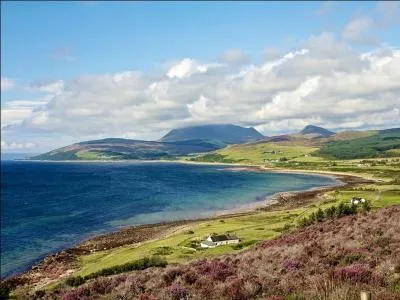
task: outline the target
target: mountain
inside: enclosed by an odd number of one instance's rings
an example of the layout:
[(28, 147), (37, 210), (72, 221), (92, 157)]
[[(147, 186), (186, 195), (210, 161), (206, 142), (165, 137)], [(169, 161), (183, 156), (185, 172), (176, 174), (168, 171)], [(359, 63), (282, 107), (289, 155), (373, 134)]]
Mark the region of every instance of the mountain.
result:
[(334, 135), (335, 133), (324, 128), (312, 125), (307, 125), (303, 130), (299, 132), (299, 134), (310, 138), (321, 137), (328, 137)]
[(108, 138), (99, 140), (87, 141), (74, 144), (32, 157), (29, 159), (42, 160), (109, 160), (136, 159), (140, 160), (153, 159), (166, 159), (174, 157), (212, 151), (225, 147), (227, 144), (242, 143), (250, 141), (254, 141), (263, 137), (260, 133), (253, 128), (246, 128), (229, 124), (227, 125), (207, 125), (190, 127), (172, 130), (159, 141), (148, 141), (117, 138)]
[(106, 139), (89, 141), (77, 143), (36, 156), (29, 158), (39, 160), (101, 160), (136, 159), (160, 159), (183, 155), (187, 155), (193, 153), (205, 152), (215, 150), (219, 148), (213, 144), (197, 140), (193, 140), (189, 143), (185, 142), (179, 143), (167, 143), (152, 141), (133, 140), (118, 138), (108, 138)]
[(188, 127), (176, 129), (171, 130), (171, 131), (159, 140), (162, 142), (178, 142), (196, 140), (200, 140), (209, 141), (218, 145), (226, 144), (238, 144), (257, 140), (265, 137), (255, 129), (251, 127), (250, 128), (246, 128), (230, 124), (221, 124), (219, 125), (205, 125)]

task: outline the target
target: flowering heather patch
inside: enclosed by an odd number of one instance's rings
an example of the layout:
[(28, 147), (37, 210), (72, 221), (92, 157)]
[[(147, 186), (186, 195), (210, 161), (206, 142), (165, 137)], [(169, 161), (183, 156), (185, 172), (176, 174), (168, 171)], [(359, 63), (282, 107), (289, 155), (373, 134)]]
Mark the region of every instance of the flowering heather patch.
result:
[(358, 299), (360, 290), (371, 291), (373, 299), (392, 300), (400, 300), (400, 216), (400, 206), (393, 206), (363, 214), (351, 215), (314, 224), (263, 243), (246, 251), (217, 258), (199, 260), (185, 265), (169, 266), (165, 269), (155, 268), (91, 280), (80, 287), (57, 291), (40, 298), (57, 299), (63, 294), (65, 299), (98, 299), (102, 297), (109, 299), (141, 299), (145, 300), (190, 299), (200, 300), (207, 299), (268, 299), (272, 300), (295, 299)]
[(364, 264), (356, 264), (348, 266), (336, 270), (335, 274), (339, 279), (343, 280), (347, 280), (355, 282), (367, 283), (370, 281), (371, 277), (371, 273), (372, 273), (368, 265)]
[(287, 259), (282, 262), (282, 267), (287, 271), (291, 270), (298, 269), (300, 265), (298, 261), (290, 259)]
[(186, 299), (188, 295), (188, 290), (182, 286), (176, 283), (173, 283), (168, 289), (171, 295), (171, 298), (174, 300), (179, 300)]
[(209, 261), (207, 260), (203, 260), (202, 263), (197, 265), (196, 268), (197, 272), (202, 275), (206, 275), (211, 277), (214, 280), (224, 281), (226, 278), (234, 274), (234, 268), (226, 263), (220, 261), (216, 259), (214, 259)]

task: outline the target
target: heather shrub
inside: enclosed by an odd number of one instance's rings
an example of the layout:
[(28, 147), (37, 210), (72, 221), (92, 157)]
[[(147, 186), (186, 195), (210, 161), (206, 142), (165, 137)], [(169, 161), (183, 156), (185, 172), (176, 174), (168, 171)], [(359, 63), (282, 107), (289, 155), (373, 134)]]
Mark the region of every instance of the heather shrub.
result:
[(355, 264), (341, 268), (337, 270), (336, 271), (335, 276), (340, 279), (343, 280), (354, 282), (368, 283), (370, 281), (371, 277), (371, 272), (366, 264), (361, 264), (357, 263), (359, 264)]
[(176, 268), (171, 268), (165, 271), (163, 275), (163, 279), (165, 283), (170, 284), (179, 276), (184, 272), (178, 267), (174, 267)]
[(234, 269), (229, 265), (225, 263), (215, 259), (214, 260), (203, 262), (201, 265), (197, 266), (197, 269), (200, 274), (208, 276), (215, 280), (223, 281), (228, 277), (234, 274)]
[(244, 281), (238, 278), (234, 278), (226, 282), (223, 293), (228, 299), (235, 300), (244, 300), (248, 299), (248, 296), (246, 291), (244, 287)]
[(168, 289), (173, 300), (178, 300), (187, 299), (187, 298), (189, 294), (188, 290), (182, 286), (176, 283), (173, 283)]
[(156, 300), (158, 299), (154, 296), (150, 294), (144, 293), (146, 294), (142, 294), (139, 296), (139, 300)]
[(109, 292), (115, 287), (112, 283), (108, 278), (102, 278), (95, 280), (90, 286), (90, 288), (91, 294), (98, 294), (103, 295)]
[(298, 269), (300, 265), (299, 262), (291, 259), (287, 259), (283, 261), (282, 264), (283, 269), (287, 271), (291, 270)]
[(191, 285), (195, 283), (198, 277), (198, 275), (193, 271), (190, 270), (184, 274), (183, 279), (186, 283)]

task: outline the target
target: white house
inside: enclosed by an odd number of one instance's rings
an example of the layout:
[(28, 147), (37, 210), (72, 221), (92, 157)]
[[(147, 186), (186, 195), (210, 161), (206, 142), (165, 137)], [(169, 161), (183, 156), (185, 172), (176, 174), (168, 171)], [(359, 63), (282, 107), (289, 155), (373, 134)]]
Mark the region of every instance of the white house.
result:
[(210, 235), (206, 240), (201, 242), (201, 244), (200, 244), (202, 248), (213, 248), (221, 245), (232, 244), (238, 244), (240, 241), (240, 239), (234, 235), (224, 234), (222, 235)]

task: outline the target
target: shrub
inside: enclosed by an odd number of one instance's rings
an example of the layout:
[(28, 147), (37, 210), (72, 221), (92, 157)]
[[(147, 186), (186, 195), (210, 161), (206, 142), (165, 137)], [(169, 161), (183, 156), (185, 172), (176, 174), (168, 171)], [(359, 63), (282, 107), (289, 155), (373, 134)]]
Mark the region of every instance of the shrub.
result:
[(183, 273), (181, 269), (178, 267), (176, 268), (171, 268), (167, 270), (166, 271), (163, 275), (163, 279), (167, 284), (171, 284), (175, 279)]
[(188, 295), (189, 294), (187, 289), (178, 284), (174, 283), (168, 289), (171, 295), (171, 298), (175, 300), (177, 300), (186, 299)]
[(65, 283), (70, 286), (75, 287), (81, 285), (86, 281), (83, 277), (79, 276), (74, 276), (76, 277), (70, 277), (66, 279)]
[(372, 274), (367, 265), (363, 264), (354, 264), (337, 270), (335, 274), (338, 278), (342, 280), (346, 280), (355, 282), (368, 283), (370, 279)]
[(287, 259), (282, 262), (282, 266), (286, 271), (291, 270), (298, 269), (300, 265), (299, 262), (296, 261), (291, 259)]
[(167, 261), (157, 256), (152, 256), (154, 257), (148, 258), (148, 257), (124, 264), (102, 269), (98, 271), (88, 275), (84, 277), (78, 276), (74, 277), (70, 277), (66, 279), (66, 284), (70, 286), (77, 286), (81, 285), (87, 281), (87, 280), (96, 278), (102, 276), (106, 276), (113, 275), (126, 272), (138, 270), (143, 270), (152, 267), (164, 267), (167, 265)]
[(321, 222), (324, 220), (325, 216), (325, 215), (321, 208), (319, 208), (316, 213), (315, 215), (316, 219), (316, 221)]
[(234, 274), (234, 272), (233, 268), (229, 265), (225, 263), (218, 260), (212, 260), (210, 261), (204, 261), (200, 263), (197, 267), (198, 270), (200, 274), (209, 276), (213, 279), (216, 280), (223, 281), (228, 277)]
[(363, 211), (366, 212), (370, 211), (372, 207), (371, 202), (368, 200), (364, 201), (366, 202), (362, 202), (362, 206), (361, 206)]
[(223, 293), (227, 296), (228, 299), (237, 300), (245, 300), (249, 298), (245, 289), (243, 280), (238, 278), (235, 278), (226, 283)]
[(333, 219), (336, 215), (336, 206), (332, 206), (326, 209), (325, 210), (325, 217), (328, 219)]
[(173, 249), (172, 248), (167, 246), (162, 246), (164, 247), (159, 247), (155, 249), (154, 254), (155, 255), (168, 255), (173, 253)]

